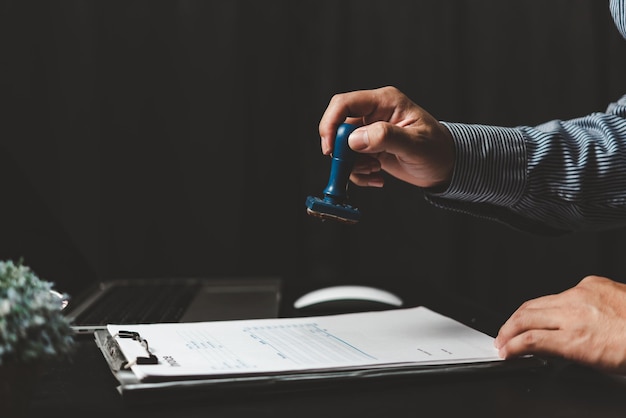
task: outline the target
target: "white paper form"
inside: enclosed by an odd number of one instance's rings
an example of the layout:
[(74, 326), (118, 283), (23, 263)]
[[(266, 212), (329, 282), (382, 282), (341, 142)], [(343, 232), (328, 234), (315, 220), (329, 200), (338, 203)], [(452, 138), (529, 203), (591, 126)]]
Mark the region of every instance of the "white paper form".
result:
[[(114, 336), (121, 330), (137, 332), (148, 341), (150, 350), (160, 360), (158, 365), (134, 365), (132, 369), (139, 379), (159, 377), (166, 379), (208, 377), (220, 377), (313, 371), (356, 369), (394, 366), (450, 364), (500, 360), (491, 337), (422, 306), (407, 309), (299, 318), (281, 318), (169, 324), (109, 325), (108, 330)], [(138, 356), (146, 356), (146, 350), (135, 340), (115, 337), (126, 358), (130, 360)]]

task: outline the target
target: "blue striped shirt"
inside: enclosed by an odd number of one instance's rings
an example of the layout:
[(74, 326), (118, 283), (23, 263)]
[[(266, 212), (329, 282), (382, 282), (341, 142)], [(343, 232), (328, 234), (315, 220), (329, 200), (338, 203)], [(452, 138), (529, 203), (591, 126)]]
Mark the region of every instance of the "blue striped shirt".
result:
[[(455, 142), (457, 156), (451, 183), (445, 191), (438, 193), (426, 192), (426, 199), (436, 206), (502, 222), (517, 229), (540, 234), (558, 234), (573, 231), (596, 230), (626, 226), (626, 94), (604, 111), (567, 121), (556, 120), (534, 127), (525, 126), (507, 127), (441, 122), (449, 129)], [(618, 29), (626, 39), (626, 0), (610, 0), (610, 8)]]

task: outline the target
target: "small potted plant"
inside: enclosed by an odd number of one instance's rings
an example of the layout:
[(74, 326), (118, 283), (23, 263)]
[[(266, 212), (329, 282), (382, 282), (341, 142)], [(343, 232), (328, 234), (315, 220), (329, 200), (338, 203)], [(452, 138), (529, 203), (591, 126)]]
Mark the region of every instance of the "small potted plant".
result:
[(21, 259), (19, 263), (0, 260), (0, 416), (11, 410), (10, 416), (19, 416), (23, 411), (46, 361), (68, 355), (73, 347), (73, 332), (68, 322), (62, 314), (63, 295), (53, 292), (52, 283), (40, 279), (30, 268), (22, 264)]

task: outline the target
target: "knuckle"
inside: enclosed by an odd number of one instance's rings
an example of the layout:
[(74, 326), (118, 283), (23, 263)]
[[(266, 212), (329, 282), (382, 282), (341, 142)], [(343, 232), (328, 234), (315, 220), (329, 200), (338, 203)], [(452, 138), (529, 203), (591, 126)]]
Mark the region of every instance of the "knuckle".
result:
[(339, 94), (339, 93), (333, 95), (330, 100), (330, 104), (335, 105), (341, 102), (343, 97), (343, 94)]
[(381, 91), (385, 92), (386, 93), (397, 93), (400, 91), (394, 86), (386, 86), (382, 88), (381, 87)]
[(533, 308), (537, 301), (533, 300), (527, 300), (522, 303), (518, 308), (511, 316), (514, 318), (518, 319), (524, 316), (526, 312)]
[(595, 281), (595, 276), (590, 275), (585, 277), (581, 280), (580, 279), (579, 285), (583, 285), (587, 284), (592, 283)]
[(391, 100), (391, 98), (396, 98), (399, 96), (403, 96), (403, 93), (397, 88), (393, 86), (386, 86), (379, 89), (379, 93), (388, 100)]
[(377, 122), (373, 124), (373, 127), (377, 136), (382, 137), (387, 137), (390, 133), (390, 125), (387, 123), (381, 122)]
[(371, 144), (375, 144), (377, 145), (385, 141), (385, 139), (389, 136), (390, 132), (390, 128), (388, 124), (383, 122), (376, 122), (369, 125), (367, 129), (368, 129), (368, 134)]
[(592, 275), (590, 275), (583, 278), (577, 285), (570, 289), (573, 293), (579, 297), (584, 297), (585, 294), (590, 293), (596, 293), (600, 289), (610, 289), (612, 285), (612, 281), (604, 277)]
[(592, 285), (602, 283), (607, 279), (602, 278), (602, 277), (594, 275), (588, 275), (581, 280), (579, 284), (582, 285)]
[(510, 317), (508, 321), (509, 322), (513, 325), (518, 325), (520, 321), (522, 315), (521, 310), (522, 309), (521, 307), (513, 313)]
[(537, 344), (538, 340), (537, 335), (537, 333), (531, 330), (532, 331), (528, 331), (521, 335), (521, 341), (523, 345), (524, 346), (529, 349), (530, 349), (534, 348)]

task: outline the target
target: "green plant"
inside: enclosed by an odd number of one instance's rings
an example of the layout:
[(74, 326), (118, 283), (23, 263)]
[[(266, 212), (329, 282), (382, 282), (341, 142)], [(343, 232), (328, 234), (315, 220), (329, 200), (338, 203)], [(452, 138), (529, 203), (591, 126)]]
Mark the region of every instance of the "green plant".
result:
[(26, 364), (62, 356), (70, 352), (73, 347), (73, 331), (61, 311), (62, 299), (52, 292), (52, 283), (40, 279), (31, 269), (20, 262), (16, 263), (10, 261), (0, 261), (0, 365), (12, 363)]

